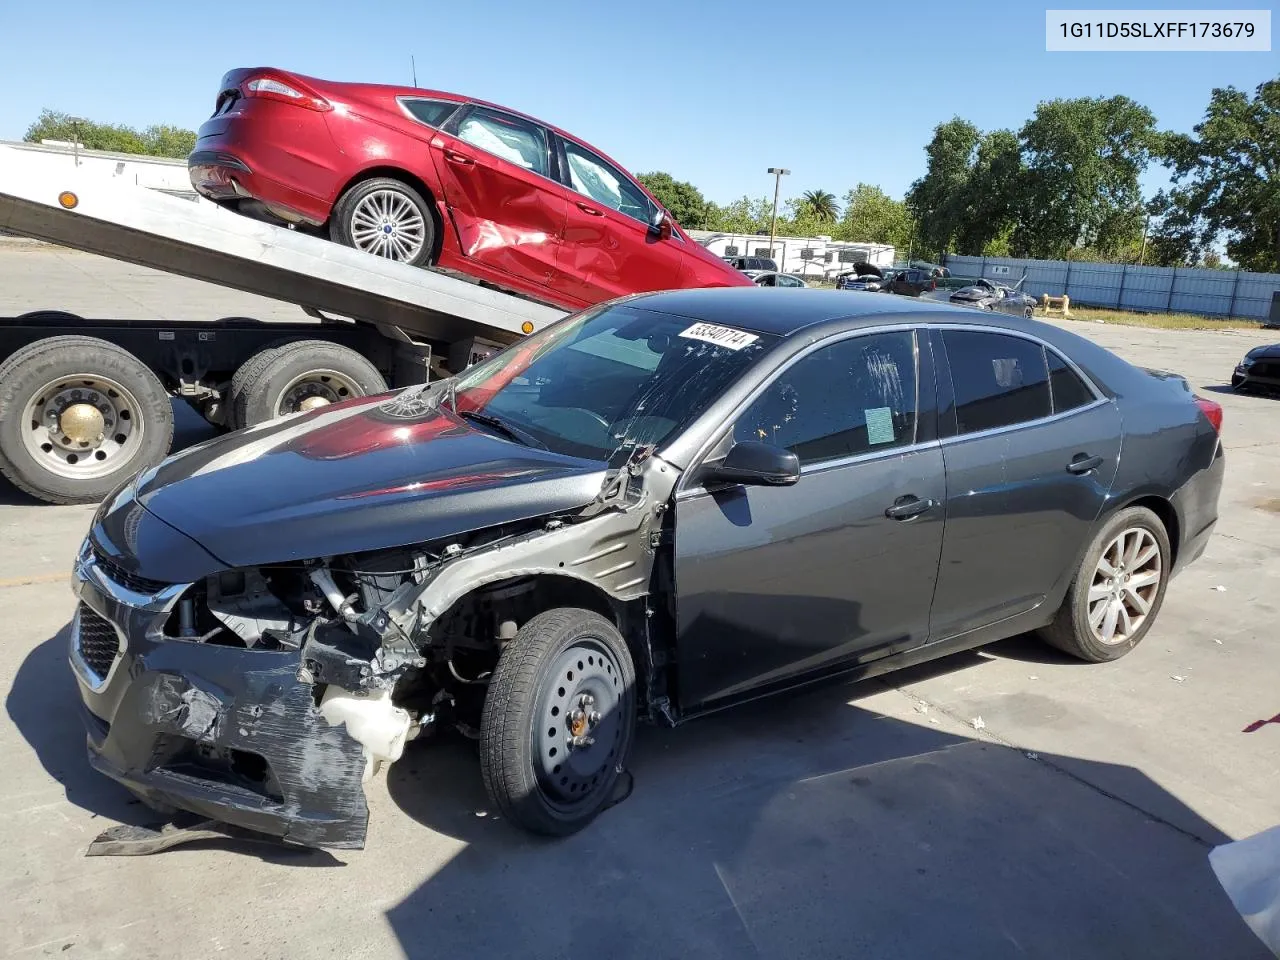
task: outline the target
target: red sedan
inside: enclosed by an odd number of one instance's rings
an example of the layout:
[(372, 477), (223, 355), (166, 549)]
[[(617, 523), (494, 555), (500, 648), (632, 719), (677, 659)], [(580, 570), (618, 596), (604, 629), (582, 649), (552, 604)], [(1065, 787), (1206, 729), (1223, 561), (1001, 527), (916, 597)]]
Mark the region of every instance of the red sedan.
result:
[(503, 107), (451, 94), (414, 88), (329, 82), (271, 68), (231, 70), (223, 79), (213, 116), (202, 125), (188, 165), (193, 186), (205, 197), (249, 214), (327, 232), (332, 240), (395, 260), (450, 269), (572, 310), (625, 294), (670, 288), (750, 285), (751, 281), (685, 235), (659, 203), (635, 179), (598, 150), (556, 128)]

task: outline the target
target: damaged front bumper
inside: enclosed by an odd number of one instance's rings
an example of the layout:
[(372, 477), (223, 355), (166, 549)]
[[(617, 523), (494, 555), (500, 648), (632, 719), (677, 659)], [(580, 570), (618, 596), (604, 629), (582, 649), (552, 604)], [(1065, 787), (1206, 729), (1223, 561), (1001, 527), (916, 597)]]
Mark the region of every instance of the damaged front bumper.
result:
[(259, 650), (201, 643), (164, 636), (164, 626), (186, 585), (140, 584), (110, 567), (86, 541), (76, 561), (73, 583), (79, 601), (70, 632), (70, 660), (83, 700), (90, 765), (128, 788), (149, 805), (163, 811), (183, 810), (308, 846), (362, 848), (369, 818), (362, 784), (370, 764), (364, 747), (316, 701), (316, 687), (299, 679), (300, 653), (296, 650)]

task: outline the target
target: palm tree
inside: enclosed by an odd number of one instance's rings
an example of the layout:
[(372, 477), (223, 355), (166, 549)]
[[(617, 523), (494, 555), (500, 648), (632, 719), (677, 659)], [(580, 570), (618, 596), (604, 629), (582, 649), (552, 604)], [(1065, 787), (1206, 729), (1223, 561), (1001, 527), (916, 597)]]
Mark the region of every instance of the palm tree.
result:
[(835, 220), (839, 213), (839, 209), (834, 195), (823, 189), (806, 191), (802, 196), (802, 206), (818, 219), (823, 220)]

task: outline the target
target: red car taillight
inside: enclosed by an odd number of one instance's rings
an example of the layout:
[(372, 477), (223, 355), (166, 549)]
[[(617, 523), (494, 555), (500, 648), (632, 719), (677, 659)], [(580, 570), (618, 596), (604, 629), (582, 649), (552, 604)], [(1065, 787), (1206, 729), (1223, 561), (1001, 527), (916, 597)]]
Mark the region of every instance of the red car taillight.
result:
[(295, 105), (319, 112), (329, 111), (333, 109), (330, 103), (315, 93), (298, 85), (291, 85), (271, 76), (258, 76), (245, 81), (241, 88), (245, 96), (273, 100)]
[(1195, 399), (1197, 404), (1203, 412), (1215, 430), (1220, 432), (1223, 419), (1223, 409), (1220, 404), (1208, 399), (1197, 396)]

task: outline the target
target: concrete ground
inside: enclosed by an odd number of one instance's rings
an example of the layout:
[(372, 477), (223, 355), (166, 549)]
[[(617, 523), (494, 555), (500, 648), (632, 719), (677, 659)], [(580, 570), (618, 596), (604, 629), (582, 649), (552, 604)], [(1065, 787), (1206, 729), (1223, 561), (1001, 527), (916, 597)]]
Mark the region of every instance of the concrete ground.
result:
[[(1275, 332), (1169, 332), (1079, 324), (1071, 327), (1142, 364), (1176, 369), (1224, 406), (1228, 467), (1219, 529), (1204, 557), (1171, 585), (1158, 626), (1131, 656), (1105, 667), (1074, 663), (1023, 637), (875, 681), (831, 686), (726, 713), (674, 731), (642, 730), (634, 760), (635, 793), (575, 838), (545, 843), (516, 832), (490, 812), (469, 743), (417, 744), (370, 787), (371, 829), (365, 851), (335, 855), (210, 842), (138, 859), (83, 858), (88, 841), (111, 824), (152, 820), (118, 787), (89, 770), (64, 646), (72, 602), (65, 575), (93, 508), (43, 506), (0, 487), (0, 683), (7, 709), (1, 721), (0, 956), (125, 957), (613, 957), (1104, 958), (1262, 958), (1267, 955), (1233, 910), (1206, 861), (1211, 847), (1280, 822), (1280, 724), (1244, 729), (1280, 712), (1280, 665), (1275, 648), (1280, 586), (1280, 401), (1230, 394), (1222, 385), (1247, 347), (1277, 339)], [(121, 316), (295, 315), (286, 308), (77, 254), (0, 248), (0, 315), (43, 307)], [(203, 428), (188, 416), (183, 439), (189, 443)]]

